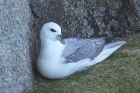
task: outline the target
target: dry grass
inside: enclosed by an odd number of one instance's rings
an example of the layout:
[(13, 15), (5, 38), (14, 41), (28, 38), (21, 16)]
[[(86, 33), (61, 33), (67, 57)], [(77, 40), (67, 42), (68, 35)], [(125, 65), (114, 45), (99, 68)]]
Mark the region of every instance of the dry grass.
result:
[(36, 85), (32, 93), (140, 93), (140, 34), (132, 36), (131, 36), (126, 39), (124, 39), (128, 42), (122, 47), (114, 53), (108, 58), (104, 61), (100, 63), (95, 65), (90, 69), (86, 71), (82, 72), (68, 78), (61, 80), (50, 80), (39, 77), (37, 79)]

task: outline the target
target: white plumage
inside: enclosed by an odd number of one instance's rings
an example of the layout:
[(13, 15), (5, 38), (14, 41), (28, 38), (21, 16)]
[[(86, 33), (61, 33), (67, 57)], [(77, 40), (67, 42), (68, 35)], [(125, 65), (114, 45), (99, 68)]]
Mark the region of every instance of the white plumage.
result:
[[(37, 62), (37, 67), (39, 71), (44, 77), (52, 79), (57, 79), (64, 78), (76, 72), (84, 70), (91, 66), (104, 60), (116, 50), (124, 44), (126, 43), (123, 41), (116, 42), (108, 44), (105, 43), (105, 39), (104, 38), (90, 39), (85, 39), (69, 38), (64, 40), (61, 35), (61, 29), (59, 25), (53, 22), (48, 22), (50, 23), (46, 23), (42, 28), (40, 33), (41, 45), (40, 53)], [(66, 45), (65, 43), (66, 41)]]

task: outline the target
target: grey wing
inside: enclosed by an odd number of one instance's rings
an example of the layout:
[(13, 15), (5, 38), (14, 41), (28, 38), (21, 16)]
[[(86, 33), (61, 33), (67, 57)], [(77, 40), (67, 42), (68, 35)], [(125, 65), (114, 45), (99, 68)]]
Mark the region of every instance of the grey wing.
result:
[(93, 59), (97, 56), (99, 55), (103, 48), (105, 44), (105, 40), (102, 38), (97, 38), (95, 39), (75, 39), (67, 40), (67, 44), (65, 49), (63, 55), (66, 59), (66, 61), (67, 63), (72, 62), (76, 62), (82, 59), (88, 58), (92, 58)]
[(66, 45), (64, 51), (62, 55), (64, 57), (66, 57), (72, 54), (73, 53), (79, 48), (84, 45), (84, 42), (86, 42), (86, 39), (81, 39), (73, 38), (64, 39), (66, 40)]

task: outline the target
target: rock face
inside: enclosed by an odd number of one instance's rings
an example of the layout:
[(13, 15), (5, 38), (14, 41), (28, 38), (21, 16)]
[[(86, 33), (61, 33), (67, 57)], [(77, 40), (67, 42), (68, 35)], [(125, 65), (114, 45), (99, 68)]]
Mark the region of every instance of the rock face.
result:
[(33, 74), (32, 67), (36, 60), (39, 50), (38, 46), (39, 42), (39, 33), (41, 28), (44, 23), (51, 21), (58, 23), (62, 28), (62, 34), (66, 37), (80, 37), (87, 38), (105, 36), (110, 36), (112, 35), (121, 36), (138, 32), (140, 31), (140, 0), (30, 0), (32, 1), (24, 0), (10, 0), (12, 1), (4, 0), (0, 0), (0, 93), (26, 93), (31, 88), (33, 81)]
[(63, 29), (63, 35), (66, 37), (88, 37), (86, 38), (105, 36), (110, 36), (112, 35), (121, 36), (134, 33), (140, 30), (140, 1), (138, 0), (43, 0), (35, 1), (37, 0), (32, 0), (31, 3), (31, 7), (32, 11), (36, 17), (34, 28), (36, 30), (40, 30), (41, 26), (45, 23), (51, 21), (57, 22)]
[(33, 78), (31, 62), (32, 62), (31, 55), (31, 50), (32, 42), (30, 41), (30, 37), (31, 39), (32, 37), (28, 22), (29, 23), (30, 22), (31, 14), (29, 5), (29, 1), (25, 0), (20, 1), (18, 0), (10, 0), (12, 1), (6, 0), (0, 0), (0, 93), (24, 93), (28, 92), (32, 85)]

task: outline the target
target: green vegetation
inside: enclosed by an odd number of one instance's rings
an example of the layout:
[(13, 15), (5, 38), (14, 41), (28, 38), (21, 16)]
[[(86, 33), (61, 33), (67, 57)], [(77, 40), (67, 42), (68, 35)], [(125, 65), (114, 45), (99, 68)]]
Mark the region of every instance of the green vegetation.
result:
[(84, 71), (65, 79), (61, 80), (52, 80), (46, 79), (39, 77), (37, 77), (37, 80), (36, 85), (32, 93), (140, 93), (140, 34), (136, 35), (133, 35), (124, 40), (128, 42), (104, 61), (91, 67), (91, 69)]

